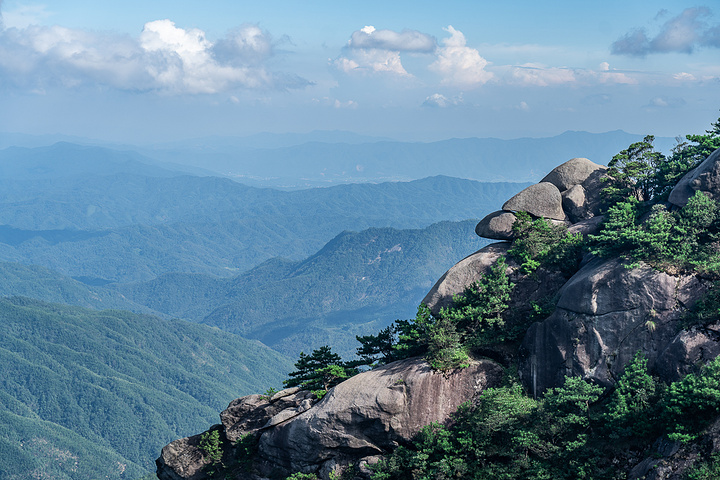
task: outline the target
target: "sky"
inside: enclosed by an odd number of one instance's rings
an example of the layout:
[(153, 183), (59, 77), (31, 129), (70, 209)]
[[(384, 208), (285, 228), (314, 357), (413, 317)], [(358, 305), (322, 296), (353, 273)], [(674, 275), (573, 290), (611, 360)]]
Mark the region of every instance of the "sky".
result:
[(568, 130), (602, 132), (621, 129), (631, 133), (670, 136), (704, 132), (720, 115), (720, 5), (714, 0), (699, 4), (676, 1), (607, 0), (600, 2), (552, 1), (355, 1), (133, 0), (48, 0), (44, 1), (0, 0), (0, 132), (73, 135), (109, 141), (141, 144), (215, 135), (244, 136), (262, 132), (309, 132), (315, 130), (342, 130), (409, 141), (429, 141), (457, 137), (490, 137), (509, 138), (553, 136)]

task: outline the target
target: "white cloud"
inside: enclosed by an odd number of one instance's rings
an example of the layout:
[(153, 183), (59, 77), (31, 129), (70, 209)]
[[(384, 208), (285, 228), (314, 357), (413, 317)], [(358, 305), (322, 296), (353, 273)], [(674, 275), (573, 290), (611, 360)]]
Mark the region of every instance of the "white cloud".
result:
[(432, 36), (413, 30), (404, 30), (400, 32), (385, 29), (379, 30), (372, 26), (365, 26), (364, 28), (354, 32), (348, 42), (349, 48), (370, 49), (377, 49), (401, 52), (414, 52), (429, 53), (433, 52), (436, 46), (436, 41)]
[(501, 67), (497, 69), (503, 72), (503, 77), (507, 83), (522, 86), (549, 87), (565, 85), (572, 85), (585, 86), (601, 84), (638, 84), (637, 79), (623, 72), (618, 71), (610, 67), (609, 63), (603, 61), (597, 70), (562, 67), (553, 67), (535, 63), (528, 63), (516, 66)]
[(330, 60), (330, 64), (340, 71), (347, 74), (387, 74), (400, 77), (412, 77), (404, 67), (400, 56), (402, 52), (423, 53), (432, 53), (436, 47), (435, 39), (429, 35), (413, 30), (404, 30), (400, 32), (389, 30), (379, 30), (370, 25), (352, 33), (343, 54), (334, 60)]
[(350, 100), (343, 102), (337, 99), (335, 99), (333, 103), (333, 107), (339, 109), (345, 108), (349, 108), (353, 109), (358, 107), (358, 105), (356, 101)]
[(345, 73), (358, 73), (362, 74), (385, 73), (400, 76), (411, 76), (405, 69), (401, 63), (400, 52), (376, 49), (358, 49), (352, 51), (352, 58), (343, 57), (343, 56), (331, 61), (332, 66)]
[(443, 76), (442, 83), (464, 87), (473, 87), (483, 85), (493, 78), (493, 74), (485, 69), (488, 63), (477, 50), (466, 46), (465, 36), (459, 31), (450, 26), (445, 29), (451, 36), (442, 40), (443, 46), (437, 49), (437, 59), (428, 67)]
[(426, 107), (439, 108), (446, 108), (461, 105), (465, 102), (461, 94), (457, 97), (449, 98), (444, 95), (437, 93), (427, 96), (422, 106)]
[[(612, 53), (616, 54), (634, 56), (644, 56), (655, 53), (691, 53), (700, 46), (720, 47), (720, 24), (708, 26), (706, 19), (713, 15), (708, 7), (694, 7), (686, 9), (681, 13), (665, 22), (655, 36), (651, 38), (645, 29), (639, 28), (628, 32), (613, 43), (611, 47)], [(656, 18), (663, 16), (666, 11), (661, 11)]]
[(682, 106), (686, 104), (685, 99), (679, 98), (662, 97), (658, 96), (651, 99), (649, 103), (646, 107), (653, 108), (673, 108)]
[(10, 11), (2, 11), (2, 2), (0, 2), (0, 26), (4, 26), (6, 28), (25, 28), (33, 24), (37, 24), (51, 16), (44, 5), (21, 5)]
[(306, 86), (308, 82), (298, 77), (268, 72), (262, 63), (273, 54), (269, 35), (252, 25), (242, 26), (214, 45), (200, 29), (185, 29), (178, 27), (170, 20), (158, 20), (146, 23), (139, 38), (87, 31), (54, 26), (50, 27), (32, 26), (22, 29), (13, 28), (0, 31), (0, 82), (39, 88), (52, 85), (71, 86), (92, 84), (127, 90), (154, 90), (172, 94), (212, 94), (239, 88), (280, 89)]
[(563, 67), (549, 67), (531, 63), (513, 67), (510, 69), (510, 82), (526, 86), (553, 86), (576, 82), (577, 78), (573, 70)]
[(685, 72), (681, 72), (673, 75), (674, 80), (685, 81), (695, 81), (696, 77), (692, 74)]

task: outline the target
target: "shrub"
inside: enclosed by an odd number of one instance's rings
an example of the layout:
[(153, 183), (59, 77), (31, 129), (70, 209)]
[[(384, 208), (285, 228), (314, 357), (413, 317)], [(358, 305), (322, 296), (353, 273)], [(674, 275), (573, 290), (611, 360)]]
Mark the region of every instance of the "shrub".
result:
[(530, 274), (541, 266), (551, 269), (556, 269), (568, 276), (576, 271), (581, 258), (582, 246), (582, 234), (568, 234), (566, 225), (555, 225), (542, 218), (534, 220), (525, 212), (516, 212), (517, 219), (513, 225), (514, 241), (508, 253), (520, 263), (520, 269), (523, 273)]
[(199, 448), (205, 458), (209, 460), (211, 465), (217, 464), (221, 461), (223, 453), (220, 443), (219, 430), (211, 430), (213, 431), (206, 432), (201, 435), (201, 439), (199, 443)]

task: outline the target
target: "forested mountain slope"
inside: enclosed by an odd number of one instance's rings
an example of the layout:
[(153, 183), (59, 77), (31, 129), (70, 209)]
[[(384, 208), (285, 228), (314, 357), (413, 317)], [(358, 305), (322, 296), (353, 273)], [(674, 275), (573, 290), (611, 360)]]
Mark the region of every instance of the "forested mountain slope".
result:
[(3, 460), (0, 465), (3, 479), (51, 478), (64, 479), (135, 479), (152, 469), (154, 455), (162, 445), (175, 436), (188, 434), (213, 420), (216, 409), (223, 408), (240, 392), (262, 391), (279, 382), (289, 369), (288, 361), (264, 346), (212, 328), (180, 321), (170, 321), (118, 311), (97, 311), (42, 302), (21, 297), (0, 299), (0, 366), (2, 387), (0, 391), (0, 455)]
[(449, 266), (488, 243), (474, 235), (475, 221), (459, 222), (442, 222), (421, 230), (399, 230), (388, 228), (374, 228), (356, 232), (343, 232), (309, 258), (298, 262), (280, 259), (270, 260), (239, 276), (229, 279), (187, 274), (169, 274), (149, 282), (114, 287), (128, 299), (162, 313), (205, 323), (251, 338), (255, 338), (294, 357), (301, 350), (331, 342), (347, 355), (354, 350), (354, 334), (366, 334), (385, 326), (391, 319), (413, 316), (422, 298), (433, 282)]

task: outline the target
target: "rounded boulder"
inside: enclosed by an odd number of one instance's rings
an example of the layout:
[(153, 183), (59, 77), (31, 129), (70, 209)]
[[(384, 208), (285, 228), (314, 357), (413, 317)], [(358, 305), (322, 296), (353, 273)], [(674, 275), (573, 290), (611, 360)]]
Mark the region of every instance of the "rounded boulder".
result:
[(547, 182), (540, 182), (540, 183), (532, 185), (521, 191), (510, 199), (502, 206), (502, 210), (514, 212), (519, 211), (524, 211), (536, 217), (540, 217), (558, 220), (565, 220), (565, 213), (562, 207), (562, 198), (560, 190), (554, 184)]

